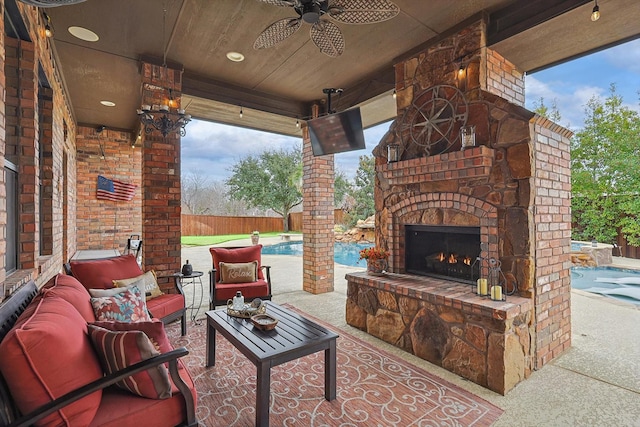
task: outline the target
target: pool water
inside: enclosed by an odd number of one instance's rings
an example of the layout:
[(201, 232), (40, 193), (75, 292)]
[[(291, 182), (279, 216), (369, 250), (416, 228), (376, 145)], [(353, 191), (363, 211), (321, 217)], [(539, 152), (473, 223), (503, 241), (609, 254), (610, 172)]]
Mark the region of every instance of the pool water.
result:
[(572, 267), (571, 272), (571, 278), (572, 288), (578, 289), (611, 297), (620, 300), (640, 305), (640, 271), (610, 267)]
[[(350, 266), (364, 266), (366, 265), (363, 260), (358, 264), (360, 250), (373, 246), (371, 243), (348, 243), (336, 242), (334, 245), (334, 261), (340, 264)], [(301, 256), (303, 253), (303, 245), (302, 241), (290, 241), (262, 247), (262, 254), (269, 255), (297, 255)]]

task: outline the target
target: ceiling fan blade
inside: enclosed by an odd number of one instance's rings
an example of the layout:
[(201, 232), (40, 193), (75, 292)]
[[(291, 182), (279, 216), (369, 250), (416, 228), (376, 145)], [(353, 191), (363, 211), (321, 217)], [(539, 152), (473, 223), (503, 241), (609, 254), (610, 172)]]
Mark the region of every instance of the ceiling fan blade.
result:
[(396, 4), (389, 0), (333, 0), (330, 4), (327, 12), (331, 18), (343, 23), (352, 24), (366, 24), (382, 22), (397, 16), (400, 10)]
[(44, 8), (61, 6), (74, 4), (83, 2), (86, 0), (19, 0), (23, 3), (33, 6)]
[(274, 46), (293, 34), (301, 27), (301, 18), (285, 18), (275, 22), (266, 28), (258, 37), (254, 43), (254, 50), (262, 49)]
[(295, 0), (257, 0), (262, 3), (266, 3), (266, 4), (284, 7), (293, 7), (297, 4)]
[(331, 57), (339, 57), (344, 51), (345, 45), (343, 36), (339, 28), (334, 24), (326, 20), (322, 20), (312, 25), (310, 32), (311, 39), (321, 52)]

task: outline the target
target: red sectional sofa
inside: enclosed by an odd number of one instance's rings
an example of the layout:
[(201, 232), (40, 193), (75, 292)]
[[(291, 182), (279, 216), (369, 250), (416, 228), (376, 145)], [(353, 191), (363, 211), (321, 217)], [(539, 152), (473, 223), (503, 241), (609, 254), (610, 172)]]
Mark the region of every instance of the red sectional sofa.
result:
[[(39, 292), (33, 282), (24, 286), (0, 306), (0, 425), (73, 426), (116, 426), (121, 427), (198, 425), (195, 414), (196, 391), (191, 377), (179, 358), (189, 353), (185, 348), (172, 349), (167, 339), (159, 338), (161, 352), (154, 351), (151, 357), (122, 369), (106, 374), (100, 352), (90, 338), (89, 331), (98, 330), (114, 336), (130, 336), (105, 331), (93, 325), (96, 320), (88, 291), (76, 278), (66, 275), (56, 275)], [(154, 372), (165, 370), (167, 365), (169, 373), (166, 385), (171, 391), (171, 397), (163, 398), (142, 397), (115, 385), (134, 379), (140, 384), (147, 382)], [(160, 334), (164, 335), (164, 326), (157, 320), (144, 323)]]

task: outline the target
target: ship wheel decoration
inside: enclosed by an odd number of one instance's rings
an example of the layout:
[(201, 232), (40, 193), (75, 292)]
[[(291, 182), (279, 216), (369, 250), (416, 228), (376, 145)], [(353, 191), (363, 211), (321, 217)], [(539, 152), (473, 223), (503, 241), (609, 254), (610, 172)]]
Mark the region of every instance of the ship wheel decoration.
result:
[(460, 129), (465, 126), (468, 116), (468, 105), (463, 93), (454, 86), (446, 85), (437, 85), (429, 88), (415, 96), (413, 102), (406, 110), (402, 119), (401, 132), (406, 147), (409, 142), (423, 148), (427, 155), (440, 154), (449, 151), (452, 146), (457, 143), (460, 138)]

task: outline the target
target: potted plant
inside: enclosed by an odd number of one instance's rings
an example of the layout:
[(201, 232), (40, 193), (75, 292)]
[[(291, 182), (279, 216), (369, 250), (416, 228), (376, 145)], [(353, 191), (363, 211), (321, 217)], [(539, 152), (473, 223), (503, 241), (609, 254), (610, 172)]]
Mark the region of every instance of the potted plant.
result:
[(367, 263), (367, 272), (371, 274), (378, 275), (385, 274), (388, 266), (387, 262), (389, 254), (387, 250), (377, 247), (371, 247), (360, 250), (360, 259), (365, 259)]
[(257, 245), (259, 242), (259, 231), (256, 230), (251, 233), (251, 240), (253, 245)]

